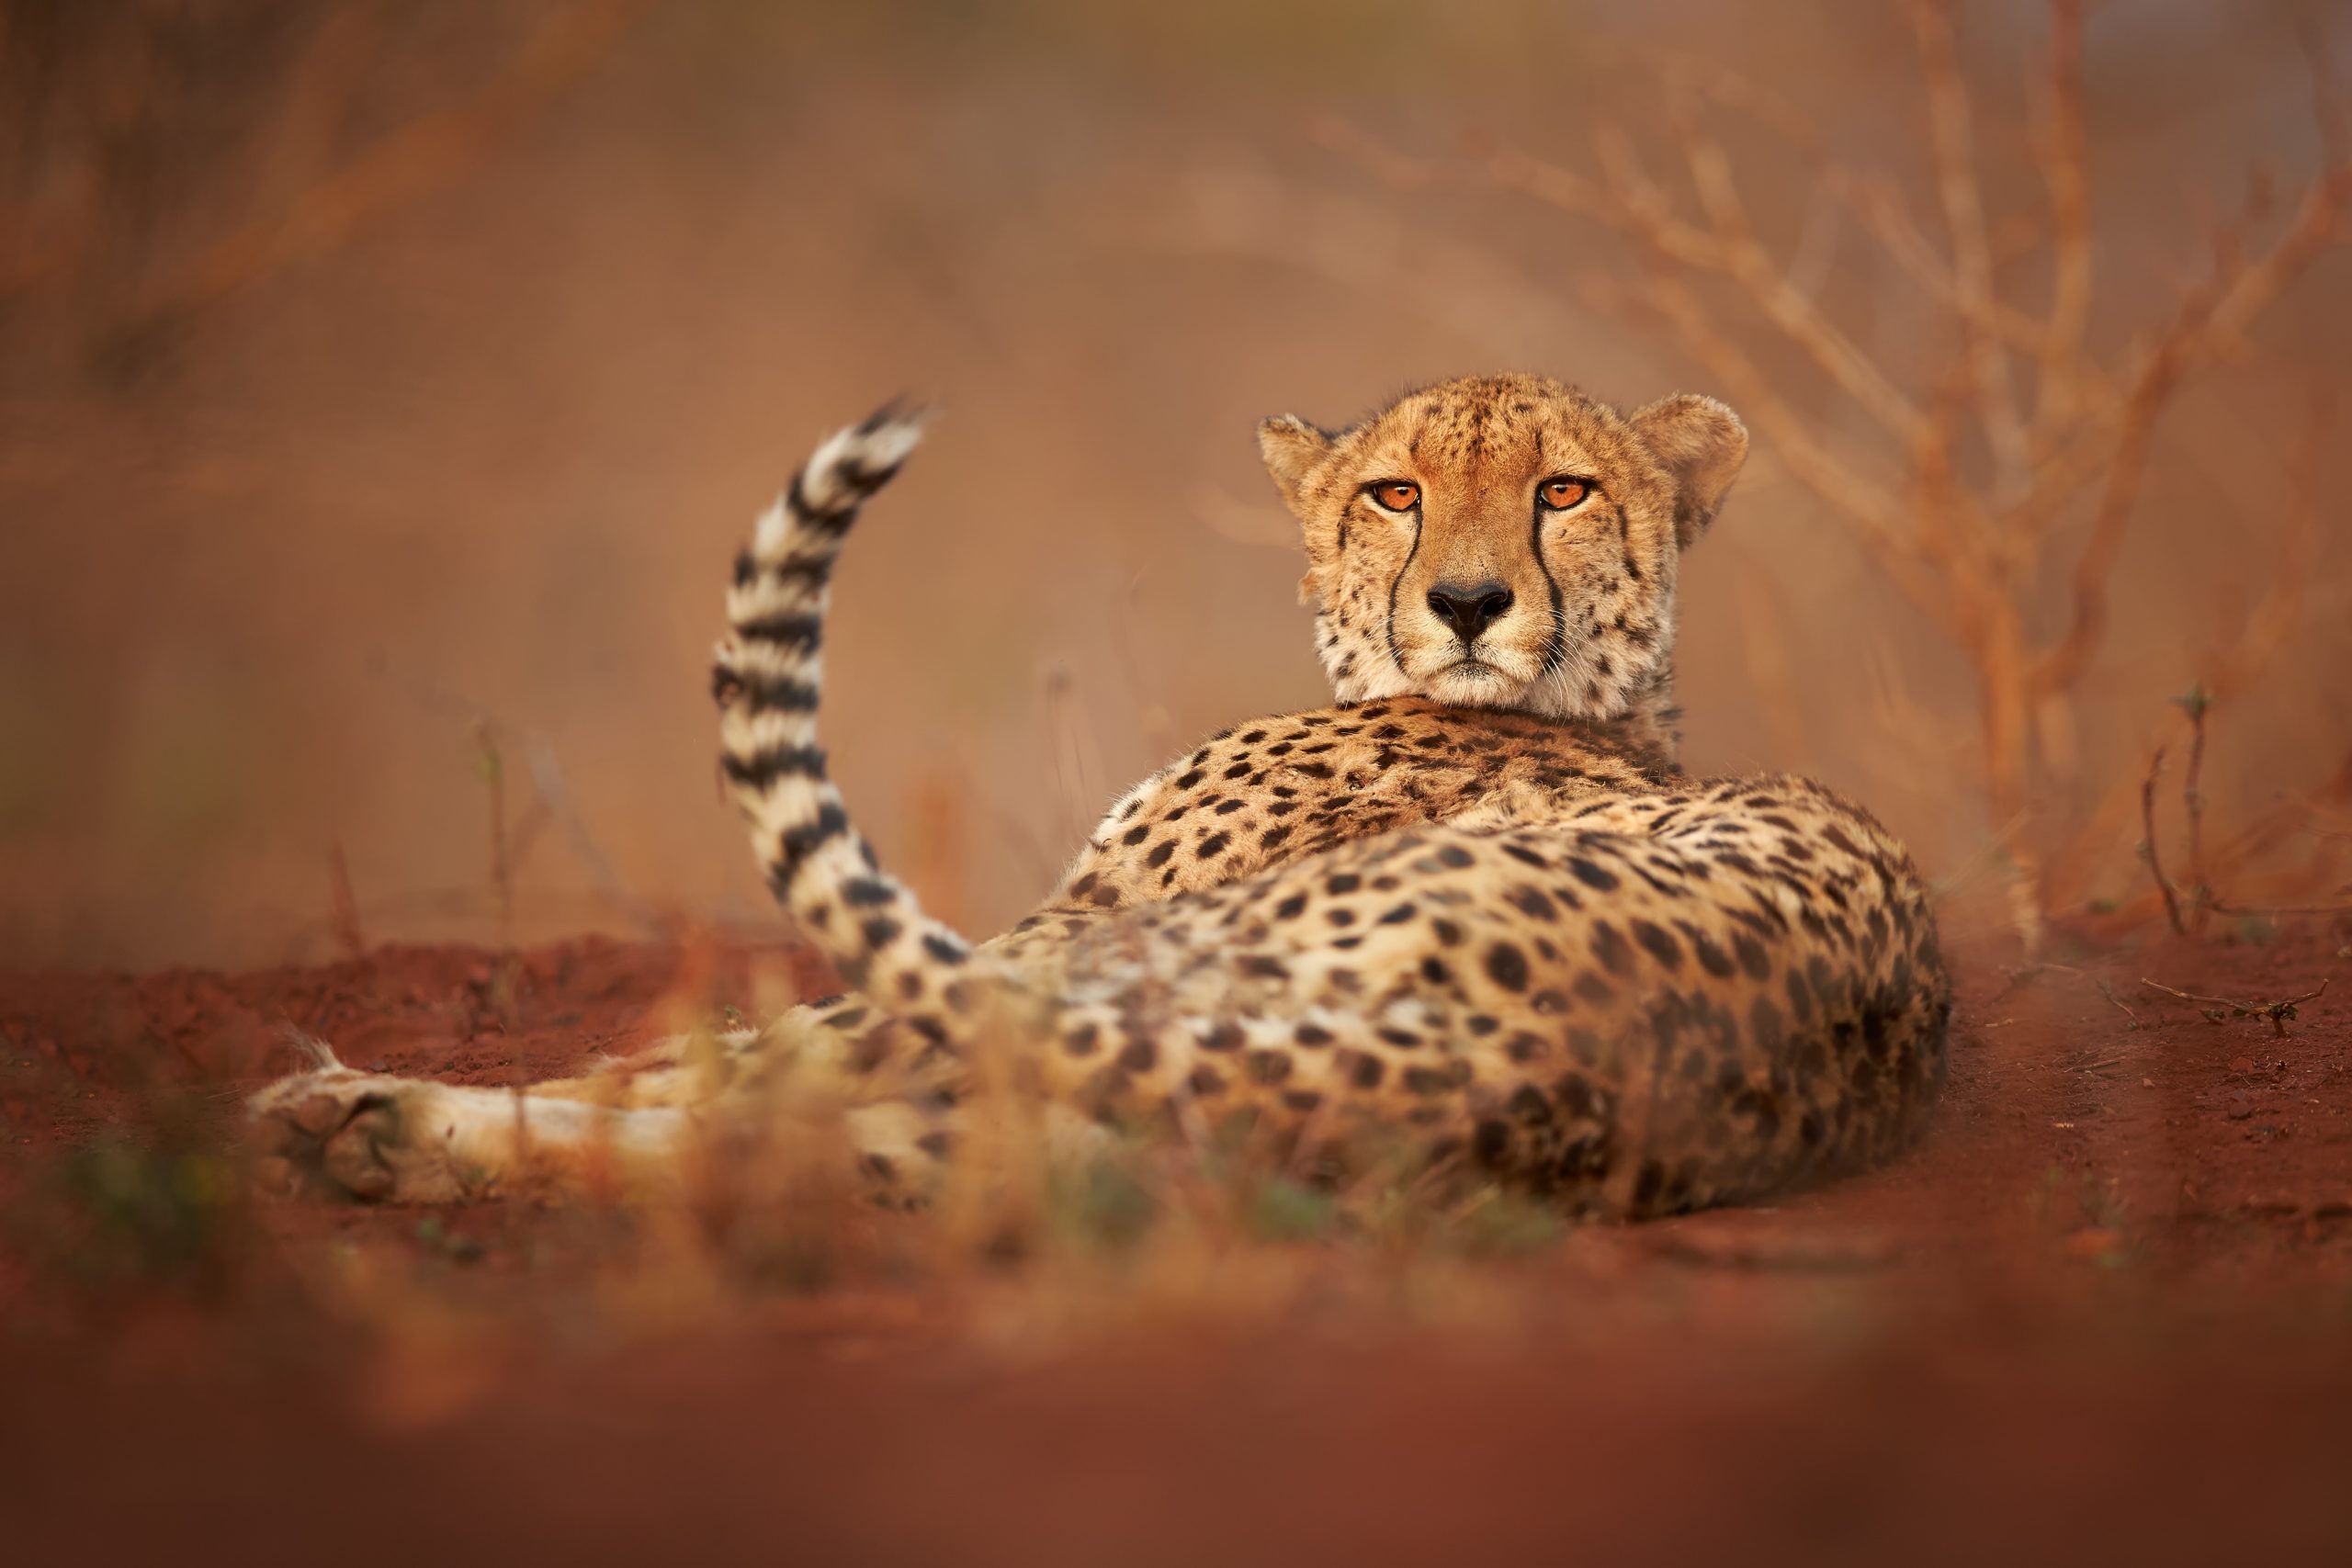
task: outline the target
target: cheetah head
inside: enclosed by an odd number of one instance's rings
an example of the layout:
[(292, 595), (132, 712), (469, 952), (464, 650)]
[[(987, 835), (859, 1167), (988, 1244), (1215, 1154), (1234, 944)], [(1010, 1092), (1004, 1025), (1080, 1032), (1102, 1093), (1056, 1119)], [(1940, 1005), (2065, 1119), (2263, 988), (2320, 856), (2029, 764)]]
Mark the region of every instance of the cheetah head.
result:
[(1261, 425), (1260, 447), (1273, 479), (1303, 526), (1309, 570), (1301, 588), (1317, 611), (1318, 653), (1343, 702), (1415, 694), (1451, 705), (1520, 709), (1564, 718), (1613, 720), (1648, 701), (1669, 705), (1678, 558), (1710, 521), (1744, 461), (1747, 440), (1744, 425), (1724, 404), (1693, 394), (1671, 397), (1628, 415), (1549, 378), (1515, 374), (1458, 379), (1408, 394), (1353, 426), (1333, 433), (1288, 415)]

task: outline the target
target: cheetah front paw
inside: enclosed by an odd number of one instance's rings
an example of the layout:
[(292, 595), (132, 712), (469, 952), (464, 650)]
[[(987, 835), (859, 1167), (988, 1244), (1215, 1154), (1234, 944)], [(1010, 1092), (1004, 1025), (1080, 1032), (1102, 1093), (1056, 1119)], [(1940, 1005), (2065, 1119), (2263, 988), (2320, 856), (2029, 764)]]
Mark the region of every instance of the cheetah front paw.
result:
[(432, 1082), (355, 1071), (336, 1062), (323, 1045), (304, 1042), (320, 1068), (277, 1079), (248, 1100), (248, 1116), (262, 1182), (281, 1191), (334, 1194), (365, 1201), (450, 1202), (479, 1195), (486, 1178), (470, 1182), (452, 1156), (451, 1139), (435, 1127), (435, 1105), (445, 1090)]

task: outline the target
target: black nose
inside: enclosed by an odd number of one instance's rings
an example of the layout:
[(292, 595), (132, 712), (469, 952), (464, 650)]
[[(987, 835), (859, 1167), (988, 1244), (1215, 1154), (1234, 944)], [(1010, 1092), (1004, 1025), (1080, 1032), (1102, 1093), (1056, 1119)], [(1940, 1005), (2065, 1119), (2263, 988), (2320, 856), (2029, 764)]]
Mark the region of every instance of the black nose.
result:
[(1432, 611), (1465, 645), (1475, 641), (1481, 633), (1509, 611), (1515, 599), (1510, 588), (1498, 581), (1492, 580), (1464, 588), (1442, 584), (1430, 590), (1427, 600)]

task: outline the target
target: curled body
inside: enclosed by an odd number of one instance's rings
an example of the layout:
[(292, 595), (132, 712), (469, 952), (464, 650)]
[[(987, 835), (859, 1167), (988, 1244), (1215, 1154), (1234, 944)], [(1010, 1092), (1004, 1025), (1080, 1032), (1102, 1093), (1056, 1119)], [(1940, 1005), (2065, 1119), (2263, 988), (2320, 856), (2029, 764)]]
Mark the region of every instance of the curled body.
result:
[(818, 732), (824, 617), (833, 564), (863, 506), (914, 450), (922, 420), (888, 409), (820, 446), (738, 558), (714, 678), (727, 777), (772, 890), (853, 988), (697, 1054), (675, 1041), (618, 1067), (509, 1096), (353, 1073), (332, 1061), (263, 1091), (254, 1109), (273, 1154), (334, 1188), (368, 1197), (446, 1201), (519, 1176), (562, 1183), (592, 1145), (657, 1182), (714, 1123), (767, 1103), (777, 1074), (827, 1087), (870, 1180), (918, 1195), (955, 1156), (976, 1080), (999, 1067), (1074, 1124), (1193, 1132), (1239, 1117), (1288, 1168), (1342, 1173), (1374, 1146), (1526, 1187), (1576, 1212), (1631, 1218), (1754, 1198), (1886, 1159), (1917, 1138), (1943, 1079), (1950, 995), (1926, 889), (1903, 848), (1860, 807), (1794, 776), (1692, 780), (1678, 767), (1671, 666), (1679, 558), (1710, 524), (1746, 453), (1745, 431), (1719, 403), (1679, 397), (1627, 415), (1545, 378), (1471, 378), (1413, 393), (1344, 431), (1273, 419), (1259, 434), (1270, 472), (1304, 527), (1318, 649), (1339, 702), (1239, 725), (1164, 766), (1114, 802), (1053, 895), (1009, 932), (977, 944), (938, 922), (879, 864), (829, 778)]

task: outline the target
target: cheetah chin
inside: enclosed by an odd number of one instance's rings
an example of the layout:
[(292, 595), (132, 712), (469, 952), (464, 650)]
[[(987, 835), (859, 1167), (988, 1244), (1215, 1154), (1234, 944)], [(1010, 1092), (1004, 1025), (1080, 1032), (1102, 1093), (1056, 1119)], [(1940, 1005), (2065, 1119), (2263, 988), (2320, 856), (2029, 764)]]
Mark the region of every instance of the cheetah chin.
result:
[(1104, 1124), (1201, 1134), (1245, 1118), (1264, 1157), (1329, 1179), (1402, 1146), (1433, 1168), (1545, 1193), (1567, 1211), (1632, 1218), (1756, 1198), (1888, 1158), (1916, 1140), (1944, 1079), (1950, 992), (1928, 895), (1904, 848), (1860, 808), (1798, 777), (1691, 779), (1679, 768), (1672, 660), (1680, 558), (1711, 525), (1746, 456), (1746, 431), (1720, 402), (1679, 395), (1626, 413), (1545, 377), (1500, 374), (1430, 386), (1338, 429), (1287, 416), (1260, 427), (1265, 466), (1302, 527), (1317, 650), (1333, 686), (1332, 705), (1248, 721), (1171, 761), (1114, 802), (1052, 896), (1010, 931), (977, 944), (938, 921), (879, 863), (831, 781), (818, 732), (821, 643), (833, 565), (863, 507), (916, 450), (924, 416), (890, 407), (824, 441), (765, 513), (735, 562), (714, 674), (725, 775), (773, 893), (853, 989), (752, 1030), (668, 1042), (616, 1066), (509, 1093), (351, 1072), (318, 1046), (311, 1069), (263, 1089), (249, 1108), (272, 1170), (297, 1185), (372, 1200), (447, 1202), (517, 1187), (673, 1186), (713, 1132), (761, 1129), (782, 1102), (831, 1106), (863, 1181), (920, 1198), (963, 1144), (982, 1081), (1020, 1084), (1080, 1145)]

